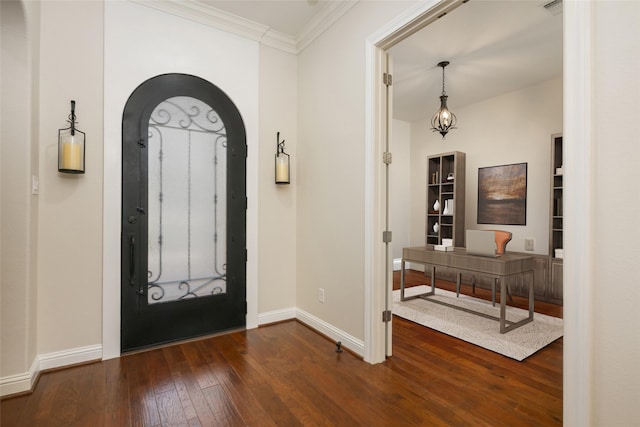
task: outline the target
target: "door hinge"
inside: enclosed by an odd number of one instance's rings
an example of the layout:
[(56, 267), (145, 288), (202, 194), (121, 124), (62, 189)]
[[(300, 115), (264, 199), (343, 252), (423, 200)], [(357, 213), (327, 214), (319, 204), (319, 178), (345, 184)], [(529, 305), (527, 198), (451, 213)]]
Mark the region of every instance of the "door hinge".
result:
[(391, 310), (386, 310), (382, 312), (382, 321), (383, 323), (387, 323), (391, 321), (392, 314)]
[(391, 243), (392, 241), (392, 231), (383, 231), (383, 237), (382, 235), (383, 241), (383, 243)]
[(383, 163), (387, 164), (388, 165), (392, 163), (392, 153), (390, 152), (384, 152), (383, 155)]
[(392, 84), (392, 75), (387, 73), (383, 73), (383, 83), (387, 86), (391, 86)]

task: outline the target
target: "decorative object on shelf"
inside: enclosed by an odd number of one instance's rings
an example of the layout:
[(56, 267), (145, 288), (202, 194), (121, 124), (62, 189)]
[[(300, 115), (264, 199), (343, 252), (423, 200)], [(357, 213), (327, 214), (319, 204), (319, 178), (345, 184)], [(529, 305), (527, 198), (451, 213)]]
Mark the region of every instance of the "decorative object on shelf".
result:
[(512, 237), (512, 233), (507, 231), (499, 230), (490, 230), (494, 232), (496, 245), (496, 254), (504, 254), (506, 249), (507, 244), (511, 241)]
[(275, 184), (290, 184), (290, 156), (285, 151), (285, 141), (279, 139), (280, 132), (277, 132), (277, 150), (275, 156)]
[(446, 181), (453, 181), (454, 179), (454, 175), (452, 172), (448, 174), (446, 179), (448, 180)]
[(438, 184), (439, 182), (439, 175), (438, 171), (432, 173), (431, 182), (433, 184)]
[(452, 199), (445, 199), (445, 205), (442, 214), (445, 215), (453, 215), (453, 210), (454, 200)]
[(71, 99), (71, 112), (67, 121), (70, 123), (70, 127), (58, 130), (58, 171), (63, 173), (80, 174), (85, 174), (85, 133), (76, 128), (75, 101)]
[(440, 228), (440, 227), (437, 221), (433, 226), (433, 230), (435, 233), (439, 233), (438, 232)]
[(440, 210), (440, 204), (439, 200), (436, 199), (436, 200), (433, 206), (433, 210), (437, 212), (438, 211)]
[(444, 139), (449, 130), (456, 128), (457, 118), (447, 107), (447, 97), (445, 89), (445, 78), (444, 69), (451, 62), (447, 61), (443, 61), (437, 64), (442, 68), (442, 92), (440, 98), (441, 103), (440, 108), (432, 118), (431, 123), (432, 131), (440, 133)]
[(478, 168), (478, 224), (526, 225), (527, 176), (527, 163), (521, 163), (508, 165)]

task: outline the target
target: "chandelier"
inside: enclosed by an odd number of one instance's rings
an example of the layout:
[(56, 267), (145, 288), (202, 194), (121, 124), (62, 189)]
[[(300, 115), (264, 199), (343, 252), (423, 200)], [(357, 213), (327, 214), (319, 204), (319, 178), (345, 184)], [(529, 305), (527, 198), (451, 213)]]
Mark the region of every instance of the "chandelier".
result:
[(443, 139), (450, 129), (455, 129), (455, 127), (457, 120), (456, 116), (447, 108), (447, 97), (445, 89), (445, 77), (444, 70), (447, 65), (449, 65), (449, 61), (443, 61), (437, 64), (442, 68), (442, 92), (440, 98), (441, 103), (440, 108), (433, 117), (431, 121), (432, 131), (438, 132), (442, 135)]

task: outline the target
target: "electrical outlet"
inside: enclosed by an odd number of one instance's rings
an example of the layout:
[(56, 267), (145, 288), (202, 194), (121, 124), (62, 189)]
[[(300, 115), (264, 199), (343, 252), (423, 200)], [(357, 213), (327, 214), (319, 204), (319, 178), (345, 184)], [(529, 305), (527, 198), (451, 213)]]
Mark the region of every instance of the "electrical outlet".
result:
[(325, 299), (324, 289), (323, 288), (319, 288), (318, 291), (318, 298), (319, 302), (324, 303)]
[(535, 241), (535, 239), (531, 238), (526, 238), (525, 241), (525, 250), (530, 251), (534, 251)]

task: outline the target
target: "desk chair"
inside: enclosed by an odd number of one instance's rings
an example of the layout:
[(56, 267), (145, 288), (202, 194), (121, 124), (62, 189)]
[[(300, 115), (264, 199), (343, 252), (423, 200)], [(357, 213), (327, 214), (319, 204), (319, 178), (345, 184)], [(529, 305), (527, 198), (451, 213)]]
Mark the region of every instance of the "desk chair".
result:
[[(512, 233), (507, 231), (499, 230), (487, 230), (489, 231), (493, 231), (495, 236), (496, 248), (497, 246), (496, 254), (500, 255), (505, 253), (506, 246), (512, 238)], [(495, 305), (496, 286), (498, 279), (495, 279), (491, 285), (491, 289), (492, 301), (494, 307)], [(512, 297), (508, 283), (507, 284), (506, 288), (509, 301), (513, 301)], [(472, 292), (475, 293), (475, 288), (476, 280), (475, 276), (472, 276)]]

